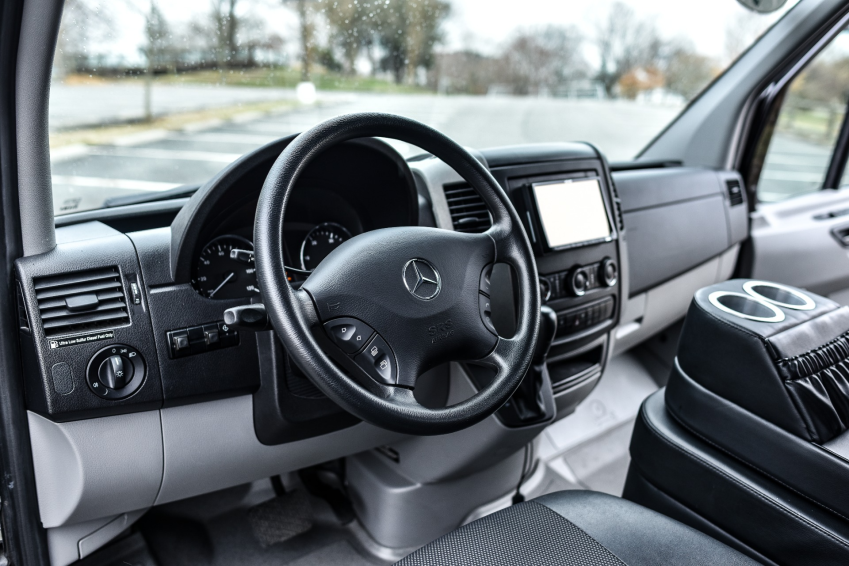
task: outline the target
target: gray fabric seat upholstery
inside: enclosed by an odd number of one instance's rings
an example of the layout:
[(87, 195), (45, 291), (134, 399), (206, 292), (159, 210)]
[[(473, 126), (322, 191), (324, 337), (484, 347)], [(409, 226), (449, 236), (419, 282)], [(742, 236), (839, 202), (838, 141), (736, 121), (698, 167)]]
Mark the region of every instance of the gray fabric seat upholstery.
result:
[(747, 557), (700, 532), (653, 511), (620, 498), (590, 491), (561, 491), (513, 506), (463, 526), (416, 551), (397, 563), (402, 566), (458, 565), (469, 566), (618, 566), (709, 565), (720, 564), (732, 566), (758, 564)]

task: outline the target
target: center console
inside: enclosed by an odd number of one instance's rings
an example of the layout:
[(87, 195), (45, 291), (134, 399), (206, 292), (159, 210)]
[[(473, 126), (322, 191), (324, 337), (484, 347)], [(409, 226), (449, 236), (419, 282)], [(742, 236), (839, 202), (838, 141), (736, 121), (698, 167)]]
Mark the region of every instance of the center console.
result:
[(546, 366), (554, 395), (558, 418), (568, 415), (590, 392), (601, 376), (608, 353), (608, 334), (617, 324), (621, 302), (620, 252), (619, 239), (622, 227), (616, 195), (605, 160), (592, 146), (585, 144), (558, 144), (536, 148), (534, 155), (521, 151), (511, 152), (509, 147), (484, 153), (494, 176), (508, 192), (521, 218), (536, 255), (542, 302), (555, 313), (557, 325), (546, 359)]
[(635, 427), (631, 445), (632, 461), (624, 496), (686, 522), (745, 552), (762, 563), (799, 564), (845, 563), (849, 558), (849, 496), (844, 488), (849, 470), (849, 309), (798, 288), (768, 282), (737, 279), (702, 289), (694, 297), (682, 331), (675, 365), (667, 387), (645, 401)]

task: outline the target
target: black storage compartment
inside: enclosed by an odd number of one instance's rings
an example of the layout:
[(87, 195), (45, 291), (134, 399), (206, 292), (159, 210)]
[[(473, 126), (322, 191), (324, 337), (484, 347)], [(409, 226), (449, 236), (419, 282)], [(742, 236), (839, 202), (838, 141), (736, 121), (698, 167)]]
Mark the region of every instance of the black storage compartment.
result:
[(849, 443), (849, 309), (800, 289), (765, 282), (733, 280), (700, 290), (693, 300), (682, 330), (676, 363), (666, 389), (645, 401), (631, 444), (632, 463), (625, 494), (630, 499), (668, 513), (753, 555), (780, 564), (849, 563)]

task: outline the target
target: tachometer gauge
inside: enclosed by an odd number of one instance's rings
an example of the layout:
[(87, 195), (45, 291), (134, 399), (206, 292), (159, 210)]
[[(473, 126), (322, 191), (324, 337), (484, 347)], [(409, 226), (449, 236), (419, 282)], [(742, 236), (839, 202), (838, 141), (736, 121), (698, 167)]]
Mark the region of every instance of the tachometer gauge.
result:
[(193, 285), (198, 292), (209, 299), (229, 299), (249, 297), (259, 292), (254, 265), (244, 263), (230, 258), (230, 251), (234, 249), (253, 250), (252, 242), (242, 237), (233, 235), (224, 235), (214, 239), (203, 248), (197, 261), (194, 272)]
[(314, 270), (323, 259), (344, 242), (352, 237), (346, 228), (338, 224), (328, 222), (319, 225), (313, 228), (306, 236), (302, 244), (300, 255), (302, 269), (308, 271)]

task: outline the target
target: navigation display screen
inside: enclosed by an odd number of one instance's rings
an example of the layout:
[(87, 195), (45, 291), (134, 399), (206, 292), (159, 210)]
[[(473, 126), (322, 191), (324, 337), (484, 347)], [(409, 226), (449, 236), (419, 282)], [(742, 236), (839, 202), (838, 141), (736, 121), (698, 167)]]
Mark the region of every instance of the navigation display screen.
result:
[(604, 239), (611, 236), (611, 230), (599, 182), (596, 178), (587, 180), (571, 180), (534, 184), (532, 187), (547, 244), (552, 249), (574, 244), (594, 240)]

